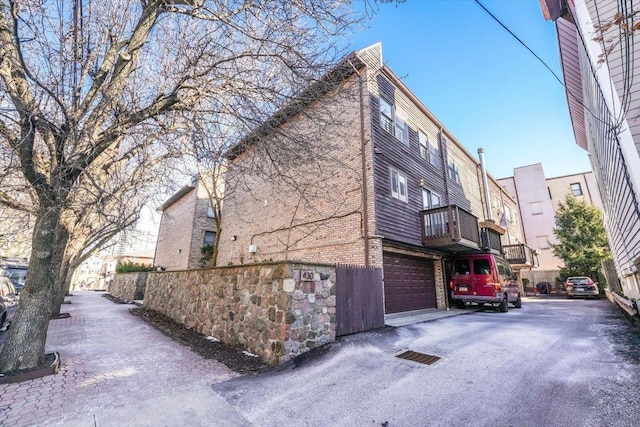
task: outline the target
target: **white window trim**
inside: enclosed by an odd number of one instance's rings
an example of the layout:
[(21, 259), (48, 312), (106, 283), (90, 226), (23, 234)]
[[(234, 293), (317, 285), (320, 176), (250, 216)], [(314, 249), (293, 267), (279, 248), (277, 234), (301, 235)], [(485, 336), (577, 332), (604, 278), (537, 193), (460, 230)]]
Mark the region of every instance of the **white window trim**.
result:
[[(393, 168), (390, 168), (390, 183), (391, 193), (392, 197), (404, 202), (408, 202), (408, 192), (407, 179), (405, 174)], [(394, 174), (397, 178), (398, 187), (394, 189)], [(402, 186), (404, 186), (404, 196), (402, 193)]]
[[(408, 125), (407, 119), (405, 119), (402, 114), (399, 113), (397, 108), (394, 107), (394, 111), (395, 115), (394, 120), (394, 135), (397, 140), (405, 144), (409, 144)], [(401, 132), (396, 132), (398, 128), (402, 129)]]
[[(380, 124), (381, 128), (388, 132), (393, 134), (395, 132), (394, 115), (394, 108), (392, 104), (384, 99), (385, 98), (380, 97)], [(384, 113), (383, 112), (383, 103), (389, 107), (390, 112), (390, 116)], [(385, 122), (389, 122), (389, 129), (382, 123), (387, 123)]]
[(423, 159), (428, 161), (429, 159), (429, 140), (427, 135), (421, 131), (418, 131), (419, 140), (420, 156)]
[[(409, 144), (409, 130), (408, 121), (395, 105), (385, 99), (381, 96), (379, 99), (381, 128), (393, 135), (398, 140), (407, 145)], [(383, 113), (383, 103), (390, 108), (391, 117)], [(390, 122), (388, 128), (382, 122)], [(397, 132), (397, 128), (402, 128), (402, 132)]]
[[(452, 180), (457, 183), (461, 183), (459, 168), (457, 164), (454, 159), (450, 158), (448, 160), (448, 165), (447, 174), (448, 178)], [(454, 176), (450, 175), (452, 170), (454, 171)]]
[[(423, 209), (433, 209), (442, 206), (442, 199), (439, 194), (429, 190), (425, 188), (422, 188), (423, 204)], [(438, 199), (438, 204), (433, 204), (434, 197)]]
[[(580, 183), (579, 182), (577, 183), (571, 183), (570, 186), (570, 190), (573, 195), (573, 196), (578, 197), (583, 195), (584, 194)], [(579, 191), (580, 194), (576, 194), (576, 190)], [(577, 186), (578, 187), (574, 190), (573, 186)]]

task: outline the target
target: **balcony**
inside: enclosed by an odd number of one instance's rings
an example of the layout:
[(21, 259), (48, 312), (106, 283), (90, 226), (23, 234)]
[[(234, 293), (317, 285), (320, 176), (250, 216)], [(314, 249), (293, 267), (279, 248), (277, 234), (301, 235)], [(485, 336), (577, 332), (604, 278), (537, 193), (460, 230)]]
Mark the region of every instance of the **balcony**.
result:
[(481, 249), (492, 253), (496, 255), (503, 255), (503, 246), (501, 240), (501, 236), (500, 232), (492, 228), (482, 227), (480, 232), (481, 234)]
[(457, 206), (452, 205), (420, 211), (422, 226), (422, 241), (424, 246), (446, 252), (455, 253), (462, 252), (477, 251), (481, 249), (480, 234), (477, 217)]
[(516, 244), (512, 245), (507, 245), (503, 246), (504, 256), (505, 258), (513, 267), (526, 268), (538, 267), (539, 263), (538, 262), (537, 252), (524, 244)]

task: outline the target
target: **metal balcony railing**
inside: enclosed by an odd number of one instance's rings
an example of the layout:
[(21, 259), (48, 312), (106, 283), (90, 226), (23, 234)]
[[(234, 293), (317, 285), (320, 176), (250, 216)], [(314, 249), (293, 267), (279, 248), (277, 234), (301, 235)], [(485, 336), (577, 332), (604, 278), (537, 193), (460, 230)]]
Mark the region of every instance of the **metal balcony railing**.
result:
[(490, 228), (481, 228), (482, 249), (486, 251), (490, 251), (496, 254), (502, 255), (503, 251), (503, 248), (501, 240), (501, 234), (495, 230)]

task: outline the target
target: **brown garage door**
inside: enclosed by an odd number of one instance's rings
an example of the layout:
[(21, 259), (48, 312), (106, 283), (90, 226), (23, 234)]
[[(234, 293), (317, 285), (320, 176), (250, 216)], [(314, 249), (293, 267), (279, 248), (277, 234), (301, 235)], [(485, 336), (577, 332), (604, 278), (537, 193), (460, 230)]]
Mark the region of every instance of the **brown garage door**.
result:
[(432, 260), (425, 259), (390, 253), (384, 253), (384, 279), (385, 313), (394, 313), (436, 307), (434, 269)]

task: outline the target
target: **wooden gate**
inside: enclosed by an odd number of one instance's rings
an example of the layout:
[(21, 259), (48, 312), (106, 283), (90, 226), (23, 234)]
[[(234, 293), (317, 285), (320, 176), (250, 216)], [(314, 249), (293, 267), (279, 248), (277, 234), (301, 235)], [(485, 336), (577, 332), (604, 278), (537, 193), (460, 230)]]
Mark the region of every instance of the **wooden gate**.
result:
[(384, 305), (383, 300), (382, 269), (378, 268), (344, 265), (336, 265), (336, 335), (340, 336), (375, 329), (384, 326)]

